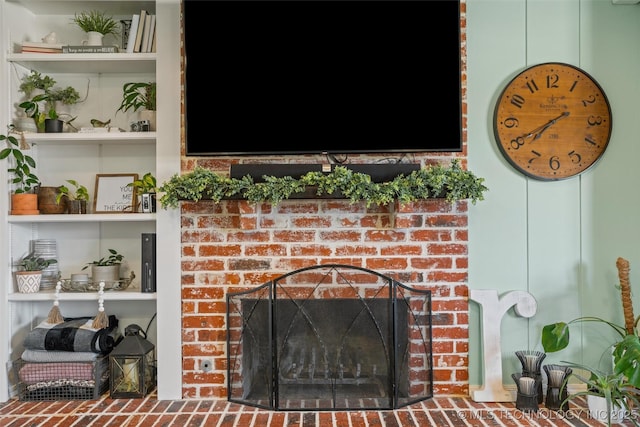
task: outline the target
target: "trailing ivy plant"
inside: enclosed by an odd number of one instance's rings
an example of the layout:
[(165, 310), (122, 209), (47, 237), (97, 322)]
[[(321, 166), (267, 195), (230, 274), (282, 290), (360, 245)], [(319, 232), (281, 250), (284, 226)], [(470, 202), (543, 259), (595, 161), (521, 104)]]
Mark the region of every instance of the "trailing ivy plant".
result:
[(353, 203), (364, 201), (367, 207), (373, 205), (385, 205), (397, 201), (402, 204), (430, 198), (443, 198), (452, 203), (458, 200), (468, 199), (474, 204), (479, 200), (484, 200), (484, 192), (488, 190), (484, 184), (484, 178), (476, 177), (473, 173), (462, 168), (458, 159), (453, 159), (450, 166), (440, 164), (426, 166), (407, 175), (399, 175), (390, 181), (375, 183), (368, 174), (353, 171), (344, 166), (336, 166), (332, 172), (328, 173), (311, 171), (303, 175), (298, 179), (288, 176), (282, 177), (264, 176), (264, 182), (256, 182), (248, 175), (241, 178), (229, 178), (216, 173), (202, 167), (196, 167), (192, 171), (182, 175), (176, 174), (160, 186), (159, 190), (162, 194), (159, 201), (164, 209), (178, 207), (180, 200), (190, 201), (212, 200), (216, 203), (225, 198), (242, 198), (254, 203), (267, 203), (276, 204), (297, 194), (304, 193), (308, 188), (315, 189), (317, 196), (328, 195), (340, 195), (348, 199)]

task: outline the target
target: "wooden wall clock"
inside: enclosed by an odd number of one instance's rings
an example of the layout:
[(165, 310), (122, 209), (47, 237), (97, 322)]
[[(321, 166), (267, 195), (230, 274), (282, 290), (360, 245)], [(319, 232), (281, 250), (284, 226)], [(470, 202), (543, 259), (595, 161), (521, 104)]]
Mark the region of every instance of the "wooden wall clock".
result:
[(501, 152), (513, 167), (525, 175), (540, 180), (560, 180), (575, 176), (589, 169), (604, 154), (610, 139), (612, 128), (612, 116), (609, 102), (602, 88), (594, 78), (579, 68), (565, 63), (549, 62), (529, 67), (514, 77), (506, 86), (498, 98), (494, 114), (494, 133)]

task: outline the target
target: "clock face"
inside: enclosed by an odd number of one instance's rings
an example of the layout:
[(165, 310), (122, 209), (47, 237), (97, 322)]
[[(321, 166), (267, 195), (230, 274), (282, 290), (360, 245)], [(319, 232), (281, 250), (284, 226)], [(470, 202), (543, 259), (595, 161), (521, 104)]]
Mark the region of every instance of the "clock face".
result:
[(498, 98), (494, 114), (494, 133), (503, 156), (518, 170), (529, 177), (542, 180), (561, 180), (580, 174), (592, 166), (603, 154), (609, 142), (612, 128), (611, 109), (604, 91), (590, 75), (577, 67), (561, 63), (544, 63), (527, 68), (511, 80)]

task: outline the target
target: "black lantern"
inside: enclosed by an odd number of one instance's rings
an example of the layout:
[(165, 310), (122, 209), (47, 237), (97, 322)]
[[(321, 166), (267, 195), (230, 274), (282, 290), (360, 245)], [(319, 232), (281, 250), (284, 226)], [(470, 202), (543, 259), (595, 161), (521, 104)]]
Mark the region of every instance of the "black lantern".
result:
[(111, 352), (109, 356), (110, 366), (110, 398), (143, 398), (155, 385), (156, 379), (155, 370), (155, 346), (145, 339), (146, 335), (138, 325), (129, 325), (125, 331), (125, 336), (122, 340)]

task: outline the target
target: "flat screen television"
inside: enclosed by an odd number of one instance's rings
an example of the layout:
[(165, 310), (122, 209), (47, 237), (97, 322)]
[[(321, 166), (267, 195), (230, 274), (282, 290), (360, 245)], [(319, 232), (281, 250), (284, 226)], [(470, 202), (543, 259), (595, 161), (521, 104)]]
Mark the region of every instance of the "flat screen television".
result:
[(183, 0), (185, 74), (186, 156), (205, 156), (327, 154), (457, 151), (462, 150), (460, 12), (460, 0), (356, 1), (215, 1)]

